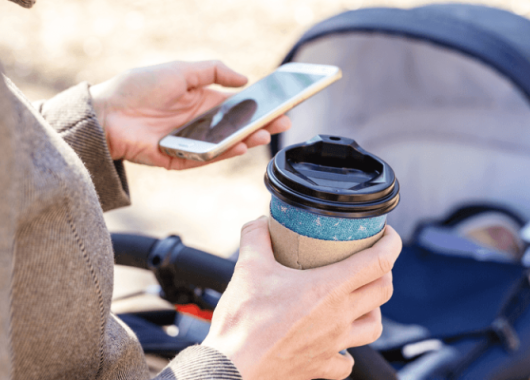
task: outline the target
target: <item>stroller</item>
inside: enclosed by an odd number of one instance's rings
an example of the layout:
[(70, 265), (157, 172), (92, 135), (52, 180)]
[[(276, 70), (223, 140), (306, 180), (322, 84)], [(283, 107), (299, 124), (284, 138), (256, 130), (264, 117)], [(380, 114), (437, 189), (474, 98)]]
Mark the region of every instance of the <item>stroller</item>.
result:
[[(393, 167), (401, 187), (401, 205), (388, 216), (388, 222), (400, 233), (406, 245), (393, 271), (395, 292), (391, 301), (382, 307), (384, 330), (382, 337), (371, 346), (387, 361), (382, 365), (373, 365), (362, 375), (353, 373), (350, 378), (451, 379), (528, 379), (530, 375), (530, 257), (530, 225), (525, 225), (530, 219), (530, 58), (530, 21), (505, 11), (486, 7), (462, 4), (438, 4), (407, 10), (384, 8), (363, 9), (343, 13), (317, 24), (306, 33), (287, 55), (284, 62), (306, 62), (337, 65), (343, 70), (343, 79), (291, 111), (292, 129), (271, 141), (272, 154), (285, 146), (307, 140), (318, 134), (339, 135), (354, 139), (365, 149), (381, 157)], [(163, 297), (174, 303), (190, 303), (199, 307), (192, 314), (177, 312), (121, 316), (138, 335), (145, 351), (170, 356), (188, 345), (201, 341), (208, 331), (207, 317), (201, 309), (212, 309), (230, 277), (233, 263), (220, 259), (211, 265), (193, 260), (194, 255), (186, 255), (188, 272), (175, 263), (175, 250), (185, 250), (177, 237), (134, 245), (132, 236), (114, 235), (117, 262), (154, 269), (163, 291)], [(472, 227), (493, 218), (517, 233), (512, 244), (517, 252), (508, 255), (499, 248), (468, 237)], [(170, 338), (158, 326), (187, 323), (186, 334)], [(376, 367), (385, 368), (389, 362), (393, 373), (377, 374)], [(131, 259), (134, 250), (142, 260)], [(357, 356), (356, 366), (364, 367)]]

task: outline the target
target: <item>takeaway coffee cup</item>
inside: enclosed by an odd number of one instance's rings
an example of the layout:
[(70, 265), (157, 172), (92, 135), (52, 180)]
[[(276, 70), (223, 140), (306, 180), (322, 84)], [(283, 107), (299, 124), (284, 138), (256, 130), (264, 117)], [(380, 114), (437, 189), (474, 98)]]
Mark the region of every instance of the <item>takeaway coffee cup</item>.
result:
[(298, 269), (306, 269), (318, 267), (340, 261), (363, 249), (370, 247), (382, 236), (387, 214), (395, 208), (399, 201), (399, 184), (391, 167), (381, 159), (361, 148), (354, 140), (342, 137), (323, 135), (318, 135), (307, 142), (287, 147), (277, 153), (267, 166), (265, 177), (265, 185), (271, 193), (269, 227), (274, 254), (277, 261), (286, 266)]

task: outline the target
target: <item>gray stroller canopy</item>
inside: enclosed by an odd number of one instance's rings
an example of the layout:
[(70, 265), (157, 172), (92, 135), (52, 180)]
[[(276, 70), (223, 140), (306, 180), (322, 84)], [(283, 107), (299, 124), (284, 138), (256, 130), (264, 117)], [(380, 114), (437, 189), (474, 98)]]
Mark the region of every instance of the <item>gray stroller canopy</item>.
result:
[(354, 138), (363, 148), (381, 157), (394, 168), (401, 187), (401, 204), (389, 215), (389, 222), (405, 240), (409, 238), (415, 225), (422, 219), (441, 217), (456, 206), (473, 202), (491, 202), (508, 206), (530, 221), (530, 21), (505, 11), (486, 7), (460, 4), (443, 4), (406, 10), (385, 8), (365, 9), (343, 13), (317, 25), (307, 32), (284, 60), (337, 65), (344, 71), (342, 80), (290, 111), (294, 127), (272, 143), (274, 149), (306, 140), (320, 133)]

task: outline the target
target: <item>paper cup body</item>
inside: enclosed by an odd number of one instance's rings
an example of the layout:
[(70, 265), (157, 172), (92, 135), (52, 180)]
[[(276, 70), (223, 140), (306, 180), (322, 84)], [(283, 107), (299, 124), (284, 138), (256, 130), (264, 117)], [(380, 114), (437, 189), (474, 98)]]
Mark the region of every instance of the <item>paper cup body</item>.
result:
[(272, 196), (270, 208), (269, 228), (273, 250), (276, 260), (283, 265), (297, 269), (308, 269), (326, 265), (340, 261), (360, 251), (370, 247), (382, 236), (386, 220), (386, 215), (369, 218), (342, 218), (316, 214), (287, 204), (276, 197)]

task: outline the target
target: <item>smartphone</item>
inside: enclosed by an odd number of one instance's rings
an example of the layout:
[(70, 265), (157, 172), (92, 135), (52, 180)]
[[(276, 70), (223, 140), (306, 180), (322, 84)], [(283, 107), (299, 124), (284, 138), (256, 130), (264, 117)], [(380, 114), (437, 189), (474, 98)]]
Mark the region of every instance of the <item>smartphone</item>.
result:
[(171, 156), (200, 161), (207, 161), (216, 157), (271, 121), (340, 78), (341, 74), (340, 68), (333, 66), (302, 63), (288, 63), (281, 66), (271, 74), (229, 98), (218, 106), (204, 113), (181, 127), (176, 129), (159, 141), (160, 150)]

